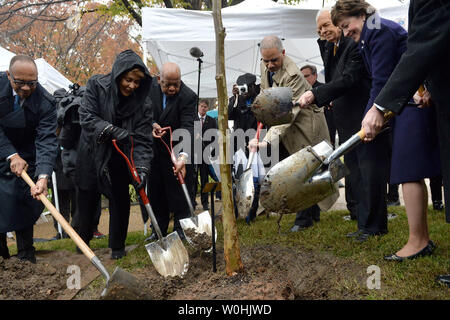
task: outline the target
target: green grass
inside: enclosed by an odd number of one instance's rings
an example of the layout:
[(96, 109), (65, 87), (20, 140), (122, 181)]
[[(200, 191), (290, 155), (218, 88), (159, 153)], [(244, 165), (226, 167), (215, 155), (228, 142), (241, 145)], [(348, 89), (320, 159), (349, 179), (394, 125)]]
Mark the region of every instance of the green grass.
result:
[[(265, 244), (275, 244), (330, 253), (355, 264), (366, 268), (371, 265), (380, 266), (382, 290), (370, 290), (366, 299), (450, 299), (450, 290), (434, 280), (437, 275), (450, 273), (450, 224), (446, 223), (444, 213), (429, 209), (428, 219), (430, 238), (436, 243), (437, 247), (432, 256), (425, 257), (400, 263), (383, 261), (383, 255), (397, 252), (406, 242), (408, 238), (408, 226), (404, 207), (390, 207), (389, 212), (398, 214), (398, 218), (388, 221), (389, 233), (383, 236), (372, 237), (366, 242), (361, 244), (355, 243), (347, 238), (346, 234), (356, 230), (356, 222), (343, 220), (343, 216), (349, 213), (345, 211), (336, 211), (321, 213), (321, 221), (310, 228), (294, 234), (288, 232), (295, 219), (295, 214), (282, 216), (280, 233), (278, 232), (277, 217), (259, 216), (249, 227), (242, 219), (237, 222), (240, 246), (244, 247)], [(129, 270), (145, 267), (151, 263), (143, 244), (145, 237), (142, 232), (134, 232), (128, 234), (126, 245), (138, 244), (138, 247), (116, 263), (119, 267)], [(75, 251), (75, 244), (69, 239), (47, 242), (34, 244), (37, 250), (64, 250)], [(95, 239), (91, 241), (91, 248), (108, 248), (108, 239)], [(218, 246), (223, 247), (223, 232), (221, 223), (217, 221), (216, 225), (218, 232)], [(13, 254), (16, 249), (13, 245), (10, 249)]]

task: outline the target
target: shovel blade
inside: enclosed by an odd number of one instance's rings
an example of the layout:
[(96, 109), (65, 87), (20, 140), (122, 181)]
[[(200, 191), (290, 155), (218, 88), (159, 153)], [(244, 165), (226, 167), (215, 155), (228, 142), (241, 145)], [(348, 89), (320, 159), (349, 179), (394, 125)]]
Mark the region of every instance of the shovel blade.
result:
[(253, 173), (251, 168), (244, 171), (239, 179), (236, 184), (236, 204), (238, 209), (239, 217), (245, 219), (248, 213), (251, 208), (254, 197), (254, 192)]
[(117, 266), (108, 282), (105, 290), (102, 294), (102, 299), (107, 300), (149, 300), (153, 298), (147, 293), (148, 288), (144, 288), (139, 280), (131, 274), (125, 271), (118, 267)]
[(263, 90), (255, 99), (252, 105), (251, 109), (255, 117), (258, 121), (270, 126), (285, 124), (291, 122), (293, 116), (292, 111), (293, 106), (292, 99), (293, 96), (291, 87), (274, 87)]
[(156, 270), (164, 277), (172, 276), (173, 277), (178, 276), (183, 277), (187, 272), (189, 265), (189, 260), (188, 253), (177, 232), (172, 232), (172, 233), (155, 242), (150, 243), (145, 245), (147, 251)]
[[(179, 220), (181, 226), (183, 230), (187, 240), (192, 246), (198, 247), (205, 250), (210, 248), (212, 245), (212, 225), (210, 213), (207, 211), (203, 211), (203, 212), (195, 216)], [(217, 231), (215, 228), (215, 239), (217, 239)]]

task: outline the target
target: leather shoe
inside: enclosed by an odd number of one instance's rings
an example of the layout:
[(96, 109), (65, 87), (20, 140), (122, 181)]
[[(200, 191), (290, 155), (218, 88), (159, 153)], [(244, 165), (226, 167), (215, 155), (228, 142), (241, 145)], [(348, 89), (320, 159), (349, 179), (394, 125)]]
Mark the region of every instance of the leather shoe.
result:
[(358, 242), (360, 243), (365, 242), (370, 238), (368, 237), (372, 237), (374, 235), (365, 232), (361, 232), (359, 235), (353, 238), (353, 241)]
[(346, 236), (350, 238), (357, 237), (362, 233), (364, 232), (361, 230), (357, 230), (357, 231), (350, 233), (349, 232)]
[(290, 230), (290, 232), (297, 232), (308, 228), (312, 226), (304, 226), (294, 225)]
[(125, 249), (120, 249), (116, 250), (112, 250), (111, 255), (111, 259), (120, 259), (126, 255), (126, 253)]
[(145, 239), (144, 242), (153, 242), (153, 241), (157, 240), (157, 236), (155, 232), (153, 232), (150, 236)]
[(446, 274), (448, 275), (440, 275), (437, 277), (437, 281), (448, 286), (450, 289), (450, 274)]
[(444, 207), (442, 203), (442, 201), (433, 201), (433, 209), (436, 210), (441, 211), (445, 208)]
[(397, 256), (394, 252), (394, 254), (384, 256), (384, 260), (389, 261), (394, 261), (401, 262), (405, 260), (410, 260), (425, 256), (431, 255), (433, 250), (433, 249), (429, 242), (426, 246), (418, 252), (409, 256), (403, 257)]

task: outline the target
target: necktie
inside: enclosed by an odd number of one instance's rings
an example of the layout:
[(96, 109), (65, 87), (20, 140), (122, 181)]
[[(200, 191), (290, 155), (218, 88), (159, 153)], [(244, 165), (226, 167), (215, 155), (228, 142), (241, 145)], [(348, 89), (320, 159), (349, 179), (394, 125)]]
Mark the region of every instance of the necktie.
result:
[(163, 94), (163, 103), (162, 107), (163, 105), (163, 111), (166, 107), (167, 101), (167, 98), (165, 94)]
[(335, 56), (337, 52), (338, 48), (338, 46), (335, 42), (334, 44), (333, 56), (334, 55)]
[(269, 86), (272, 87), (273, 83), (273, 77), (272, 79), (274, 72), (268, 72), (268, 74)]
[(204, 121), (204, 117), (201, 117), (201, 122), (203, 128)]
[(19, 99), (20, 99), (19, 95), (16, 95), (14, 100), (14, 104), (13, 111), (19, 110), (20, 108), (20, 104)]

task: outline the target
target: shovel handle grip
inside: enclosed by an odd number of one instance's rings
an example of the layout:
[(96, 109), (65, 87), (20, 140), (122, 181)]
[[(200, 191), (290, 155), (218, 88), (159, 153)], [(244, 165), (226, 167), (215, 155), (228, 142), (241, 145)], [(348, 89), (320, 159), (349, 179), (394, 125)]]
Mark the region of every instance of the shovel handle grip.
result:
[[(64, 218), (48, 199), (45, 195), (41, 194), (38, 196), (41, 201), (50, 212), (53, 217), (54, 217), (64, 230), (76, 244), (89, 260), (91, 260), (96, 256), (93, 252), (89, 247), (76, 232)], [(27, 171), (23, 170), (21, 176), (30, 187), (35, 187), (35, 183), (33, 181), (26, 172)]]
[[(396, 115), (391, 111), (389, 111), (384, 114), (384, 122), (385, 124)], [(361, 128), (361, 130), (356, 134), (361, 138), (359, 139), (364, 140), (366, 134), (364, 128)]]

